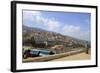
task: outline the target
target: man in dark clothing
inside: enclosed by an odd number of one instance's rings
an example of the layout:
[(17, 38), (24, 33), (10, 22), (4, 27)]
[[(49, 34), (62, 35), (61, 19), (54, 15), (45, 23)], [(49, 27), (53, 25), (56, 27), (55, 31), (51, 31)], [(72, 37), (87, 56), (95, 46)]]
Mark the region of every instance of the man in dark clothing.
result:
[(89, 46), (87, 42), (85, 44), (86, 54), (89, 54)]

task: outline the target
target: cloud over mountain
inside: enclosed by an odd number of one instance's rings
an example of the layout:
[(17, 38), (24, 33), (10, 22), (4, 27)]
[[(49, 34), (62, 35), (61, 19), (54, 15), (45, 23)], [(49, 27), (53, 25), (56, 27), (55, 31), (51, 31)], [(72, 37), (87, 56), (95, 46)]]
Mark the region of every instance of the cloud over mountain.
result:
[[(72, 25), (72, 23), (62, 22), (57, 19), (59, 18), (53, 17), (53, 14), (51, 18), (49, 15), (45, 15), (45, 11), (44, 13), (41, 11), (23, 11), (23, 24), (31, 27), (36, 27), (51, 31), (58, 32), (62, 34), (71, 36), (77, 38), (85, 40), (90, 40), (90, 30), (86, 31), (82, 31), (80, 30), (84, 27), (81, 27), (81, 23), (79, 24), (78, 25), (73, 23)], [(88, 19), (87, 22), (89, 23)]]

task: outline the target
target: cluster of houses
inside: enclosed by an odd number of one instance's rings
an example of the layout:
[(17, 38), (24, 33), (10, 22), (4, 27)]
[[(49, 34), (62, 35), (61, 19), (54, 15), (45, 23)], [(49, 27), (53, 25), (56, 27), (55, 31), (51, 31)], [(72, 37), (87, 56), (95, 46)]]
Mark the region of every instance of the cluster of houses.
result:
[(29, 34), (28, 31), (23, 31), (23, 46), (31, 46), (35, 48), (43, 48), (41, 49), (46, 48), (47, 48), (55, 52), (56, 53), (60, 53), (65, 52), (71, 50), (69, 48), (84, 47), (85, 44), (84, 41), (83, 41), (76, 39), (66, 36), (64, 36), (58, 33), (50, 32), (44, 31), (46, 32), (36, 31), (31, 31), (33, 30), (29, 31)]

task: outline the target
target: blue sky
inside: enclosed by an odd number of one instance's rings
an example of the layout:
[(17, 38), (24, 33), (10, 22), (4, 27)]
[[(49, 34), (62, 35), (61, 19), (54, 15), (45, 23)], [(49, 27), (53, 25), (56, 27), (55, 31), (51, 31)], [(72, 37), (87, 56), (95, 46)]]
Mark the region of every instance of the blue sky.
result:
[(90, 40), (91, 31), (90, 29), (91, 25), (90, 21), (91, 23), (90, 18), (91, 20), (91, 15), (90, 13), (86, 13), (72, 12), (58, 12), (42, 11), (37, 11), (23, 10), (23, 25), (25, 25), (31, 27), (35, 27), (45, 29), (45, 30), (57, 32), (62, 34), (70, 36), (84, 40)]

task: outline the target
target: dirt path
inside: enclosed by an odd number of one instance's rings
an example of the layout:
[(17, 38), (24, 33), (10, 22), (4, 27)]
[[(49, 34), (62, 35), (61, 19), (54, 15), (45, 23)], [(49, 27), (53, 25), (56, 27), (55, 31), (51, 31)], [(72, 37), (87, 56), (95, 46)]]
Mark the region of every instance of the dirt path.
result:
[(53, 61), (60, 61), (73, 60), (86, 60), (91, 59), (91, 55), (89, 54), (84, 53), (80, 53), (80, 54), (73, 55), (61, 58), (52, 60)]

